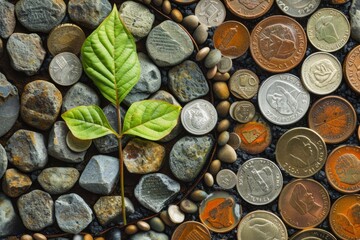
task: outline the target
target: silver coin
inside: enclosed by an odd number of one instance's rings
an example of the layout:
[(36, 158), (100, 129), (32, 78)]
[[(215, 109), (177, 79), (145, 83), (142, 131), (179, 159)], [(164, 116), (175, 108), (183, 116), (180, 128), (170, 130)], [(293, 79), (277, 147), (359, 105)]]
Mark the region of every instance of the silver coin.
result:
[(311, 15), (318, 7), (321, 1), (322, 0), (276, 0), (276, 2), (279, 8), (286, 14), (292, 17), (303, 17)]
[(260, 110), (264, 117), (274, 124), (281, 125), (286, 125), (294, 123), (301, 119), (306, 113), (310, 104), (310, 94), (303, 86), (300, 80), (297, 76), (287, 73), (274, 75), (265, 80), (259, 89), (258, 102)]
[(237, 175), (237, 190), (242, 198), (247, 202), (254, 205), (264, 205), (269, 203), (273, 201), (277, 198), (281, 191), (283, 184), (283, 178), (280, 170), (277, 165), (273, 162), (267, 159), (263, 158), (254, 158), (246, 161), (239, 169)]
[(218, 0), (201, 0), (196, 6), (195, 10), (195, 14), (198, 18), (200, 22), (201, 23), (209, 27), (219, 26), (225, 19), (226, 14), (226, 10), (222, 2)]
[(217, 122), (217, 112), (214, 106), (208, 101), (202, 99), (198, 99), (190, 102), (186, 104), (183, 108), (181, 112), (181, 121), (184, 128), (190, 133), (197, 135), (202, 135), (210, 132), (215, 126)]
[(237, 181), (237, 177), (235, 173), (232, 171), (228, 169), (223, 169), (218, 172), (216, 176), (216, 181), (219, 186), (224, 189), (231, 189), (234, 187), (235, 187)]
[(49, 72), (50, 76), (53, 80), (53, 81), (62, 86), (68, 86), (72, 85), (77, 82), (80, 78), (82, 74), (82, 65), (79, 59), (75, 54), (68, 52), (63, 52), (59, 54), (58, 54), (54, 57), (50, 63), (49, 68)]

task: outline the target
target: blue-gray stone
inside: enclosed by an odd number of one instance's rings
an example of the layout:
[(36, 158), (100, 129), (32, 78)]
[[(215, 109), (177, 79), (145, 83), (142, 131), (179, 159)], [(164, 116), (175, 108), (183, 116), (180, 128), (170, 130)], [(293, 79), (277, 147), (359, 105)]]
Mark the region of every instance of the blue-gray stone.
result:
[(117, 240), (121, 239), (121, 233), (120, 229), (115, 228), (106, 233), (106, 240)]
[(8, 162), (6, 152), (3, 146), (0, 143), (0, 179), (1, 179), (5, 172), (7, 168), (8, 164)]
[(20, 220), (17, 214), (16, 213), (14, 208), (10, 199), (5, 196), (4, 194), (0, 193), (0, 237), (1, 237), (12, 234), (16, 234), (17, 232), (18, 231), (22, 229), (21, 225), (22, 225)]
[(147, 231), (149, 232), (144, 232), (138, 233), (132, 236), (131, 239), (132, 240), (168, 240), (169, 238), (166, 234), (162, 233), (158, 233), (153, 231)]
[(68, 191), (74, 186), (78, 179), (80, 175), (79, 171), (77, 169), (69, 167), (50, 167), (52, 168), (47, 168), (42, 171), (39, 175), (37, 179), (42, 188), (47, 192), (51, 194), (62, 194)]
[(1, 12), (0, 10), (1, 15), (0, 22), (0, 37), (3, 38), (8, 38), (14, 31), (16, 25), (15, 10), (15, 6), (11, 3), (5, 0), (0, 0), (0, 6)]

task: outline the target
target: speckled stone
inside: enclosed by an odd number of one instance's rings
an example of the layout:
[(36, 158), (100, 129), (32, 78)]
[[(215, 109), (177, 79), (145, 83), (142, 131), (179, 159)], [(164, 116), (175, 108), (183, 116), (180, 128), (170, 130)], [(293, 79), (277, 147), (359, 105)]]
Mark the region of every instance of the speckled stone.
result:
[(187, 60), (169, 70), (169, 87), (172, 92), (181, 102), (185, 103), (205, 95), (209, 92), (209, 87), (205, 77), (198, 65), (194, 61)]
[(29, 176), (13, 168), (11, 168), (6, 170), (2, 183), (2, 188), (4, 193), (10, 197), (14, 198), (18, 197), (24, 193), (29, 189), (32, 184), (32, 182)]
[(9, 139), (6, 144), (5, 149), (7, 152), (7, 157), (9, 162), (22, 171), (27, 172), (31, 172), (35, 170), (43, 168), (47, 164), (48, 156), (44, 138), (42, 134), (28, 130), (20, 129), (13, 134)]
[(42, 42), (40, 36), (34, 33), (29, 34), (21, 33), (13, 33), (9, 38), (6, 46), (10, 59), (11, 66), (17, 71), (21, 71), (30, 76), (36, 74), (40, 68), (45, 57), (46, 52), (42, 45)]
[(62, 96), (61, 92), (57, 89), (55, 85), (49, 82), (42, 80), (37, 80), (27, 84), (24, 88), (24, 90), (21, 96), (21, 105), (20, 112), (21, 116), (25, 123), (31, 126), (41, 130), (45, 130), (49, 129), (56, 120), (60, 112), (60, 108), (62, 103)]
[(5, 172), (7, 168), (8, 164), (8, 162), (6, 152), (3, 146), (0, 143), (0, 179), (1, 179)]
[(14, 208), (10, 199), (5, 196), (4, 194), (0, 193), (0, 237), (7, 236), (5, 235), (15, 234), (15, 231), (16, 233), (18, 229), (21, 229), (20, 225), (20, 220), (17, 214), (16, 213)]
[(0, 37), (3, 38), (8, 38), (14, 31), (16, 25), (15, 10), (15, 6), (11, 3), (7, 1), (3, 0), (0, 0), (0, 11), (1, 15), (0, 22)]
[(147, 50), (150, 57), (158, 66), (162, 67), (173, 66), (180, 63), (190, 56), (193, 52), (194, 48), (193, 44), (190, 38), (187, 34), (179, 25), (174, 22), (170, 20), (166, 20), (161, 23), (152, 29), (147, 38), (146, 45)]
[(39, 231), (43, 229), (48, 226), (52, 225), (54, 222), (54, 204), (50, 194), (40, 190), (34, 190), (31, 192), (23, 195), (18, 199), (17, 204), (19, 211), (19, 213), (23, 223), (27, 229), (34, 231)]
[(185, 182), (189, 182), (195, 179), (200, 172), (210, 154), (215, 141), (211, 135), (208, 135), (199, 137), (191, 136), (186, 136), (177, 141), (172, 148), (170, 154), (169, 159), (170, 169), (174, 176), (180, 180)]
[(129, 239), (134, 240), (169, 240), (169, 238), (166, 234), (162, 233), (158, 233), (153, 231), (149, 231), (147, 232), (141, 232), (134, 235)]
[(351, 33), (351, 37), (357, 41), (359, 42), (360, 40), (360, 0), (353, 0), (350, 9), (349, 13), (350, 17)]
[(80, 175), (79, 171), (77, 169), (69, 167), (50, 167), (52, 168), (47, 168), (43, 170), (40, 174), (37, 179), (42, 188), (47, 192), (51, 194), (62, 194), (68, 191), (74, 186), (78, 179)]
[(68, 12), (71, 20), (80, 25), (90, 29), (94, 29), (108, 16), (111, 11), (112, 7), (108, 0), (70, 0), (68, 4)]

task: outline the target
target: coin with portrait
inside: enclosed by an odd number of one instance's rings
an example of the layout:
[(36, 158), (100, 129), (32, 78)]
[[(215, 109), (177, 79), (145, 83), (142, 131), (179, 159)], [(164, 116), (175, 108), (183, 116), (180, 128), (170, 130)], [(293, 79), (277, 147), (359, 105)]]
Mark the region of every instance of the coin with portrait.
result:
[(255, 19), (263, 15), (267, 12), (269, 11), (273, 4), (274, 0), (240, 0), (236, 1), (230, 0), (225, 0), (225, 3), (228, 9), (235, 15), (242, 18), (247, 19)]
[(343, 67), (344, 71), (345, 79), (350, 88), (358, 94), (360, 94), (360, 45), (358, 45), (351, 50), (346, 57), (343, 63)]
[(299, 232), (290, 237), (290, 239), (288, 240), (336, 240), (336, 239), (333, 234), (323, 229), (315, 228), (311, 228), (313, 229), (306, 229)]

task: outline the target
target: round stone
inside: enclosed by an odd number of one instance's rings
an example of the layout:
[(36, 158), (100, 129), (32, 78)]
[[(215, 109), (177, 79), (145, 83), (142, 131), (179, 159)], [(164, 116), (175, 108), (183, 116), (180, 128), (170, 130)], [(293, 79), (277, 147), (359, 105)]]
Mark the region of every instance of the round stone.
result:
[(228, 81), (230, 78), (230, 74), (228, 72), (224, 73), (217, 72), (214, 77), (213, 79), (216, 81)]
[(213, 79), (217, 72), (217, 66), (215, 66), (209, 69), (208, 70), (206, 74), (207, 79)]
[(198, 211), (198, 208), (196, 204), (190, 200), (186, 199), (185, 199), (180, 202), (180, 208), (183, 212), (187, 213), (192, 214)]
[(89, 234), (85, 234), (84, 236), (84, 240), (93, 240), (93, 237)]
[(190, 197), (193, 201), (198, 202), (199, 202), (205, 199), (208, 195), (205, 191), (201, 190), (197, 190), (193, 191), (190, 195)]
[(130, 240), (146, 240), (169, 240), (169, 238), (166, 234), (162, 233), (158, 233), (153, 231), (147, 231), (149, 232), (144, 232), (138, 233), (130, 238)]
[(33, 238), (36, 240), (47, 240), (46, 236), (40, 233), (35, 233), (34, 235), (33, 233)]
[(220, 132), (218, 133), (225, 131), (229, 129), (231, 123), (230, 122), (228, 119), (224, 119), (220, 121), (217, 126), (217, 132)]
[(237, 157), (237, 155), (234, 149), (230, 145), (226, 144), (220, 148), (217, 155), (219, 159), (220, 160), (226, 163), (232, 163), (236, 161)]
[(213, 175), (215, 175), (220, 171), (221, 167), (221, 161), (217, 159), (216, 159), (212, 161), (209, 168), (209, 172)]
[(138, 221), (136, 225), (137, 225), (138, 228), (142, 231), (148, 231), (150, 230), (150, 226), (147, 222), (143, 221)]
[(128, 225), (125, 229), (125, 233), (128, 235), (132, 235), (138, 232), (138, 230), (137, 226), (132, 224), (133, 225)]
[(208, 47), (203, 47), (205, 48), (200, 49), (196, 55), (196, 61), (201, 61), (209, 54), (210, 50), (210, 48)]
[(232, 65), (232, 59), (228, 57), (224, 56), (222, 56), (220, 62), (217, 64), (218, 70), (220, 73), (226, 73), (230, 71), (232, 67), (233, 63)]
[(74, 186), (78, 179), (80, 175), (79, 171), (77, 169), (68, 167), (50, 167), (52, 168), (47, 168), (43, 170), (40, 174), (37, 179), (42, 188), (46, 191), (51, 194), (62, 194), (68, 191)]
[(217, 49), (212, 49), (214, 50), (211, 50), (207, 56), (206, 56), (204, 64), (206, 68), (210, 68), (216, 65), (220, 62), (221, 58), (221, 51)]
[(27, 234), (23, 235), (22, 235), (20, 239), (21, 240), (33, 240), (32, 236)]
[(170, 1), (166, 0), (165, 0), (162, 5), (162, 10), (164, 13), (168, 15), (169, 13), (170, 15), (172, 8), (171, 10), (171, 5)]
[(205, 183), (208, 187), (212, 187), (214, 184), (214, 180), (213, 176), (209, 173), (205, 173), (204, 177), (204, 181)]
[(159, 215), (161, 219), (166, 225), (171, 227), (176, 225), (172, 222), (171, 221), (169, 218), (168, 213), (165, 209), (164, 211), (160, 212), (160, 215)]
[[(0, 193), (0, 212), (2, 213), (0, 216), (0, 237), (3, 237), (8, 235), (17, 234), (14, 232), (21, 231), (25, 230), (21, 227), (21, 223), (19, 218), (15, 211), (15, 210), (10, 198), (7, 198), (4, 194)], [(8, 238), (2, 238), (5, 239), (10, 239)]]
[(226, 83), (224, 82), (215, 82), (213, 85), (213, 90), (216, 97), (221, 100), (227, 100), (230, 96), (230, 92), (228, 87)]
[(18, 197), (24, 193), (29, 189), (32, 184), (30, 177), (23, 173), (15, 169), (11, 168), (7, 169), (4, 175), (2, 182), (2, 188), (5, 194), (9, 196), (14, 198)]
[(195, 15), (189, 15), (185, 17), (182, 22), (182, 25), (190, 31), (192, 31), (196, 29), (199, 24), (199, 20), (197, 16)]
[(202, 44), (207, 40), (209, 34), (208, 33), (208, 27), (202, 24), (200, 24), (195, 30), (193, 34), (193, 37), (197, 44), (201, 45)]
[(222, 100), (224, 101), (219, 102), (217, 106), (216, 105), (216, 109), (217, 111), (219, 116), (222, 117), (226, 117), (228, 115), (231, 103), (227, 100)]
[[(1, 16), (0, 21), (0, 37), (5, 39), (7, 38), (14, 32), (16, 23), (15, 12), (15, 8), (13, 4), (7, 1), (0, 1)], [(0, 51), (0, 55), (1, 57), (1, 53)]]
[(179, 23), (182, 22), (183, 18), (183, 16), (179, 9), (174, 8), (173, 10), (172, 8), (171, 14), (170, 12), (171, 17), (174, 21)]
[(178, 224), (182, 223), (185, 219), (185, 217), (184, 213), (181, 212), (180, 208), (176, 205), (170, 205), (168, 208), (168, 214), (170, 219), (173, 223)]
[(154, 217), (150, 219), (149, 222), (151, 229), (156, 231), (159, 232), (163, 232), (165, 230), (165, 226), (161, 219), (158, 217)]
[(219, 134), (218, 139), (218, 141), (217, 141), (220, 146), (222, 146), (226, 144), (227, 144), (227, 143), (229, 139), (229, 132), (227, 131), (223, 131), (223, 132)]

